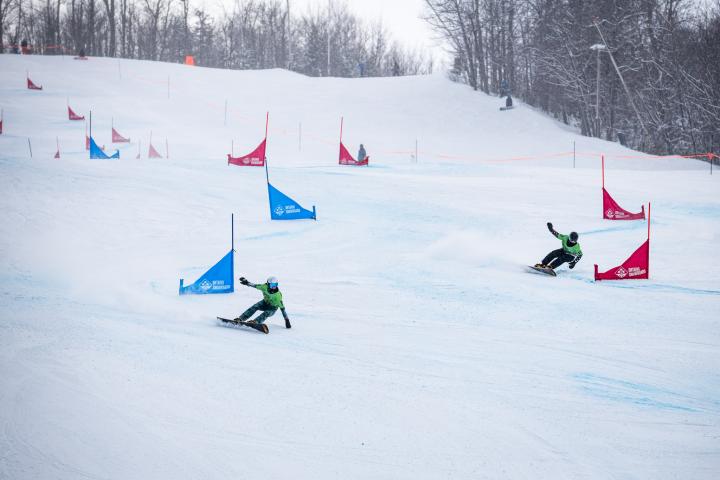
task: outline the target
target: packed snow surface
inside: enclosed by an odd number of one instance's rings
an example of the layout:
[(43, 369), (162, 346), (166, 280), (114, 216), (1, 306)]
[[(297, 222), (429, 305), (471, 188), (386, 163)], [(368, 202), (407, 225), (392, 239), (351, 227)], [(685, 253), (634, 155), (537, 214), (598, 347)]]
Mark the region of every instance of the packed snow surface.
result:
[[(720, 178), (701, 160), (651, 158), (608, 142), (586, 138), (526, 106), (500, 112), (505, 102), (435, 76), (367, 79), (308, 78), (285, 71), (224, 71), (150, 62), (1, 55), (0, 104), (4, 115), (0, 162), (0, 478), (15, 479), (371, 479), (717, 479), (720, 468)], [(230, 213), (235, 213), (235, 272), (257, 282), (276, 274), (294, 328), (286, 330), (280, 313), (269, 319), (270, 334), (219, 325), (215, 316), (234, 317), (261, 298), (258, 291), (238, 285), (230, 295), (178, 296), (179, 278), (191, 283), (230, 250)], [(623, 207), (634, 212), (652, 201), (650, 280), (593, 282), (593, 263), (605, 270), (621, 263), (648, 237), (646, 221), (602, 221), (600, 153), (606, 154), (606, 188)], [(270, 182), (308, 209), (317, 206), (318, 221), (270, 221), (264, 169), (227, 166), (226, 153), (250, 153), (264, 138), (266, 111), (269, 115), (268, 151)], [(574, 270), (561, 267), (556, 279), (525, 270), (560, 244), (545, 228), (548, 220), (562, 233), (577, 230), (585, 256)], [(120, 148), (120, 160), (89, 160), (84, 148), (84, 123), (67, 120), (67, 103), (79, 114), (93, 117), (92, 136), (109, 151)], [(354, 154), (362, 142), (371, 158), (369, 167), (337, 166), (340, 117), (344, 117), (343, 141)], [(111, 145), (111, 124), (132, 143)], [(166, 159), (146, 158), (151, 131), (153, 145)], [(26, 90), (26, 73), (43, 91)]]

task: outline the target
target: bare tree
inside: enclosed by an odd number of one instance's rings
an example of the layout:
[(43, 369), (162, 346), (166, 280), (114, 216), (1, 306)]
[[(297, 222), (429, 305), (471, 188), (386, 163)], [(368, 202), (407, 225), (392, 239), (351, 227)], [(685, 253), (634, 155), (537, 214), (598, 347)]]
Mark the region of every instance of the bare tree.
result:
[(108, 29), (109, 41), (107, 55), (113, 57), (116, 55), (117, 49), (117, 43), (116, 39), (117, 29), (116, 6), (115, 0), (103, 0), (106, 11), (106, 16), (108, 23)]
[(5, 26), (11, 22), (11, 17), (16, 10), (19, 3), (15, 0), (0, 0), (0, 53), (4, 53), (5, 31)]

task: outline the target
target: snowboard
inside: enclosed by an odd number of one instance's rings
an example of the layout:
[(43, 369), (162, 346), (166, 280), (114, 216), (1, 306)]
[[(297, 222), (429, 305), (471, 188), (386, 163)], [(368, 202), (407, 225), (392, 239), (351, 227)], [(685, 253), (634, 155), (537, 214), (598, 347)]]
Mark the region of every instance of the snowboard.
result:
[(532, 266), (528, 266), (528, 268), (536, 272), (544, 274), (551, 276), (557, 276), (556, 272), (553, 269), (549, 268), (545, 268)]
[(223, 322), (232, 324), (237, 325), (241, 325), (249, 327), (266, 334), (270, 333), (267, 325), (263, 324), (259, 324), (251, 322), (247, 322), (219, 317), (216, 318)]
[(499, 110), (502, 111), (509, 110), (514, 108), (514, 106), (509, 106), (511, 107), (500, 107)]

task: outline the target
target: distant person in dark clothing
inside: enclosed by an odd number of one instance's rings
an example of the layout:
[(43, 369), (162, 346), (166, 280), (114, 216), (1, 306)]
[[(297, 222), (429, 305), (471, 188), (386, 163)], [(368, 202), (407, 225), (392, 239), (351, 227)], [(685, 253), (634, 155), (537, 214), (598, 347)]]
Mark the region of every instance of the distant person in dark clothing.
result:
[(623, 132), (617, 132), (617, 136), (618, 140), (622, 146), (627, 146), (627, 138), (625, 133)]
[(360, 144), (357, 161), (360, 162), (365, 160), (367, 156), (366, 152), (364, 148), (363, 144)]
[(509, 94), (506, 99), (506, 108), (510, 108), (513, 106), (513, 102), (511, 97)]

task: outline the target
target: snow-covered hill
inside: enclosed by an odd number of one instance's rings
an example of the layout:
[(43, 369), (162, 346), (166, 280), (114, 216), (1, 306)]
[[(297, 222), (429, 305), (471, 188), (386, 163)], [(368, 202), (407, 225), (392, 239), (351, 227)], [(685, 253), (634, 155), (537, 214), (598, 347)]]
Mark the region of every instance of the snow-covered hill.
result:
[[(719, 177), (695, 160), (649, 158), (611, 143), (585, 138), (525, 106), (500, 113), (501, 102), (438, 76), (372, 79), (308, 78), (281, 70), (236, 72), (136, 61), (0, 55), (0, 106), (5, 113), (0, 158), (0, 479), (382, 478), (595, 479), (714, 479), (720, 467), (720, 273), (717, 246), (720, 235)], [(192, 281), (229, 251), (231, 213), (235, 213), (236, 272), (256, 282), (278, 275), (294, 328), (285, 330), (280, 313), (269, 320), (270, 334), (221, 327), (215, 316), (236, 316), (260, 296), (238, 284), (232, 295), (178, 296), (178, 278)], [(606, 153), (607, 189), (630, 211), (652, 201), (651, 279), (646, 281), (592, 282), (594, 262), (606, 269), (618, 264), (646, 239), (646, 223), (602, 221), (599, 153)], [(268, 155), (272, 183), (304, 205), (318, 207), (318, 221), (270, 222), (264, 169), (227, 166), (226, 153), (248, 153), (263, 139), (265, 112), (270, 112)], [(561, 268), (557, 279), (529, 274), (523, 269), (560, 245), (544, 226), (550, 220), (560, 232), (578, 231), (585, 256), (574, 270)], [(79, 115), (93, 113), (93, 137), (110, 148), (110, 125), (131, 139), (116, 161), (90, 161), (84, 149), (84, 124), (67, 120), (67, 102)], [(370, 168), (337, 166), (340, 116), (345, 118), (343, 141), (354, 153), (362, 142), (372, 158)], [(170, 159), (146, 159), (150, 131), (155, 146)], [(26, 71), (43, 91), (25, 89)], [(62, 158), (53, 159), (58, 138)], [(572, 167), (573, 141), (579, 153)]]

